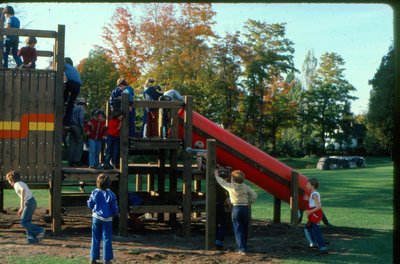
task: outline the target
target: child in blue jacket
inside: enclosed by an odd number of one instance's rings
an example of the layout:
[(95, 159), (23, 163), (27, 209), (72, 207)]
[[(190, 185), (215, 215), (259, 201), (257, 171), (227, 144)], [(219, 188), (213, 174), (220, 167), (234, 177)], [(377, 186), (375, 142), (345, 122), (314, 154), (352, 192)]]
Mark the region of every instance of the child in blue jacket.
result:
[(103, 257), (104, 263), (110, 263), (113, 258), (112, 241), (112, 226), (113, 216), (117, 215), (118, 211), (116, 196), (109, 188), (110, 184), (110, 180), (108, 176), (104, 174), (100, 174), (97, 178), (96, 183), (97, 188), (92, 192), (87, 202), (89, 208), (92, 209), (92, 215), (93, 219), (92, 224), (92, 236), (90, 256), (91, 258), (91, 263), (97, 263), (96, 260), (100, 258), (100, 244), (102, 238), (103, 240)]

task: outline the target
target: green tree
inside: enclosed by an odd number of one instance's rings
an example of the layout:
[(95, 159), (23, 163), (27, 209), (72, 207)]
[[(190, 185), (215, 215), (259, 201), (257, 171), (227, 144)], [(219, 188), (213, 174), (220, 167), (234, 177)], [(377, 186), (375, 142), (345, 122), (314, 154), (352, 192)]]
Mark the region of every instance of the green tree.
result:
[[(212, 77), (209, 81), (213, 84), (207, 95), (208, 100), (203, 103), (203, 111), (202, 113), (221, 125), (226, 129), (239, 134), (237, 123), (240, 117), (240, 113), (238, 113), (239, 107), (243, 93), (240, 88), (239, 81), (241, 74), (241, 69), (240, 58), (238, 54), (241, 44), (239, 40), (240, 34), (241, 33), (237, 32), (233, 34), (226, 33), (224, 37), (219, 39), (213, 46), (212, 51), (212, 60), (210, 64), (210, 69), (212, 66)], [(212, 104), (212, 108), (208, 107)]]
[(248, 132), (250, 143), (257, 144), (262, 148), (266, 143), (265, 133), (268, 129), (266, 120), (264, 95), (268, 95), (271, 88), (271, 83), (275, 80), (280, 80), (283, 75), (296, 70), (293, 61), (293, 52), (294, 54), (293, 42), (286, 38), (286, 32), (285, 23), (267, 24), (268, 23), (253, 20), (249, 20), (244, 24), (243, 44), (241, 56), (243, 62), (244, 74), (244, 78), (243, 85), (246, 91), (245, 106), (246, 111), (242, 123), (243, 125), (242, 130)]
[(101, 49), (95, 49), (90, 52), (89, 57), (81, 61), (77, 68), (80, 71), (82, 80), (81, 95), (87, 99), (88, 103), (88, 109), (92, 110), (100, 108), (104, 109), (105, 103), (108, 99), (110, 95), (111, 91), (116, 85), (116, 81), (119, 75), (115, 66), (112, 62), (110, 58), (106, 55), (105, 51)]
[(345, 63), (342, 57), (335, 53), (324, 53), (321, 57), (319, 66), (311, 82), (310, 89), (306, 92), (308, 106), (307, 113), (310, 116), (313, 127), (317, 134), (319, 141), (320, 150), (325, 154), (325, 146), (327, 137), (332, 138), (342, 129), (340, 125), (348, 113), (347, 109), (351, 103), (356, 98), (350, 94), (357, 89), (345, 79), (344, 74), (345, 68), (343, 67)]
[(394, 122), (393, 118), (394, 100), (394, 49), (391, 45), (387, 54), (382, 58), (380, 66), (374, 76), (368, 83), (373, 86), (370, 93), (369, 106), (367, 116), (367, 132), (366, 147), (368, 151), (375, 152), (383, 152), (387, 153), (391, 150), (393, 141), (393, 134)]

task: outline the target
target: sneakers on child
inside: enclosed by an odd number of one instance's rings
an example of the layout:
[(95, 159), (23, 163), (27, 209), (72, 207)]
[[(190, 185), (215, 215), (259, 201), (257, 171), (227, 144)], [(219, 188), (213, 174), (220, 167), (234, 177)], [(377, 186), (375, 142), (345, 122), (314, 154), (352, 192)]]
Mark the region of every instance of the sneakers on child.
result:
[(45, 228), (43, 228), (43, 229), (37, 236), (38, 241), (40, 241), (44, 238), (45, 234)]

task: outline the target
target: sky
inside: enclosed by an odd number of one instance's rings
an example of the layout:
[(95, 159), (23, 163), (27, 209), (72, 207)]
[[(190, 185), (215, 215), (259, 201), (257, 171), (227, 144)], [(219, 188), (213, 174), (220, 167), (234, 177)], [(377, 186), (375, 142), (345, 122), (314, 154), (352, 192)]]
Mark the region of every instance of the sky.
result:
[[(286, 23), (286, 37), (294, 43), (294, 60), (295, 66), (300, 72), (307, 52), (312, 49), (318, 60), (324, 52), (334, 52), (340, 55), (345, 61), (345, 78), (358, 90), (352, 94), (359, 98), (352, 103), (352, 111), (356, 114), (361, 114), (367, 112), (369, 95), (371, 87), (368, 83), (373, 77), (379, 67), (382, 57), (387, 54), (389, 48), (393, 41), (393, 12), (390, 6), (382, 4), (281, 4), (245, 3), (226, 4), (213, 4), (213, 10), (217, 13), (215, 19), (216, 24), (214, 28), (218, 35), (222, 36), (227, 32), (241, 31), (245, 22), (249, 19), (257, 20), (268, 23)], [(66, 25), (65, 48), (65, 56), (71, 57), (75, 64), (87, 57), (94, 45), (103, 45), (101, 36), (104, 26), (109, 23), (116, 8), (122, 4), (108, 3), (7, 3), (0, 6), (10, 5), (14, 7), (16, 15), (21, 19), (21, 28), (47, 30), (57, 30), (57, 24)], [(44, 39), (38, 39), (37, 50), (51, 50), (54, 42)], [(146, 4), (136, 4), (134, 14), (140, 16), (140, 7)], [(43, 60), (37, 64), (40, 69), (40, 63), (47, 66), (47, 62)]]

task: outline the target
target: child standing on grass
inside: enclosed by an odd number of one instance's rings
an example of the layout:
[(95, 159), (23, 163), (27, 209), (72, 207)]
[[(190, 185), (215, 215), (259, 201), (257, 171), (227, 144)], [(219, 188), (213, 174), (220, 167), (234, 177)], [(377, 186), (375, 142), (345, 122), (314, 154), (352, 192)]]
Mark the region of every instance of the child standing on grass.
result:
[(248, 249), (247, 246), (247, 242), (249, 223), (249, 204), (256, 202), (257, 195), (251, 188), (244, 183), (245, 175), (242, 171), (238, 170), (234, 170), (231, 174), (231, 181), (230, 183), (219, 177), (217, 168), (214, 172), (215, 177), (217, 181), (222, 187), (228, 191), (230, 199), (232, 206), (232, 222), (234, 230), (235, 237), (237, 245), (237, 249), (239, 254), (245, 255)]
[(20, 176), (18, 172), (11, 171), (6, 174), (6, 178), (17, 194), (20, 198), (20, 207), (17, 213), (21, 218), (21, 225), (26, 229), (27, 239), (27, 243), (32, 244), (37, 243), (43, 238), (45, 233), (45, 229), (39, 226), (32, 223), (32, 217), (36, 208), (37, 204), (35, 199), (32, 193), (28, 187), (24, 182), (20, 181)]
[(92, 224), (92, 236), (90, 256), (92, 264), (98, 263), (95, 261), (100, 258), (100, 243), (103, 239), (103, 259), (105, 264), (111, 263), (113, 258), (112, 239), (112, 226), (113, 216), (117, 215), (118, 211), (118, 207), (115, 194), (109, 189), (110, 184), (110, 180), (108, 176), (104, 174), (100, 174), (97, 178), (96, 183), (97, 188), (92, 192), (87, 202), (88, 207), (92, 210), (92, 215), (93, 219)]
[(312, 178), (308, 180), (306, 187), (310, 194), (308, 204), (308, 208), (306, 212), (308, 219), (307, 223), (304, 230), (307, 241), (308, 240), (310, 247), (318, 247), (321, 254), (327, 254), (328, 251), (321, 233), (319, 223), (323, 216), (321, 201), (320, 195), (317, 189), (319, 185), (317, 178)]

